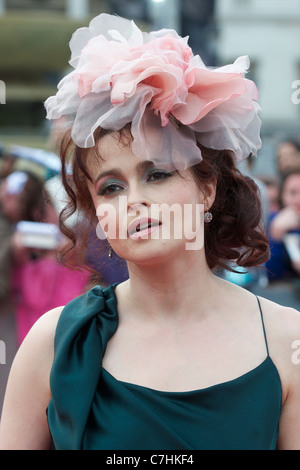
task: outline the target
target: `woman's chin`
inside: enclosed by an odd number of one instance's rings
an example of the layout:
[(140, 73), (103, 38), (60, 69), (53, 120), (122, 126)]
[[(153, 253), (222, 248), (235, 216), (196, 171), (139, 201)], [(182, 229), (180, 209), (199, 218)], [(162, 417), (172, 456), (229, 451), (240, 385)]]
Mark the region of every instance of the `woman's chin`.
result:
[(179, 258), (181, 252), (184, 258), (189, 253), (186, 249), (186, 241), (176, 239), (164, 240), (142, 239), (135, 240), (131, 240), (130, 245), (128, 245), (122, 249), (122, 247), (118, 251), (118, 255), (126, 259), (128, 263), (130, 263), (147, 266), (161, 265), (171, 261), (174, 257)]

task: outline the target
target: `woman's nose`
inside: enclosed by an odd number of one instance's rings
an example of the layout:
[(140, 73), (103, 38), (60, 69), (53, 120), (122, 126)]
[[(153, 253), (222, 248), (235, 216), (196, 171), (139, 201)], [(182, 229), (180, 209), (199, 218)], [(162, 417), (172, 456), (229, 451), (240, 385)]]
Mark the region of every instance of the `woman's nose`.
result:
[(132, 213), (134, 214), (139, 213), (147, 207), (149, 205), (145, 202), (137, 202), (129, 203), (129, 201), (127, 206), (128, 208), (128, 212), (129, 214)]
[(131, 187), (128, 192), (127, 207), (128, 212), (134, 212), (142, 210), (145, 207), (149, 206), (149, 204), (146, 199), (141, 188), (136, 185), (133, 186), (135, 187)]

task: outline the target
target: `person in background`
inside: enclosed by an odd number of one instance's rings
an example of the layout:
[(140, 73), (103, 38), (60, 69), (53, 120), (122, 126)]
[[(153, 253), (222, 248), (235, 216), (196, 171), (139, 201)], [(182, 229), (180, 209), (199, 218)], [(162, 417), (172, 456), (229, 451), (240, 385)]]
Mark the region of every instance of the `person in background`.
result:
[(277, 168), (279, 175), (283, 176), (286, 172), (292, 169), (296, 166), (300, 167), (300, 143), (295, 139), (287, 139), (282, 141), (277, 145), (276, 152), (276, 158)]
[(287, 172), (282, 178), (279, 191), (279, 203), (280, 209), (271, 214), (268, 226), (268, 235), (270, 243), (271, 255), (266, 265), (268, 272), (269, 280), (287, 279), (300, 276), (300, 169), (295, 168)]
[(280, 186), (278, 178), (271, 176), (267, 176), (263, 175), (265, 176), (260, 176), (261, 181), (264, 183), (266, 191), (266, 197), (268, 201), (268, 206), (267, 221), (269, 220), (270, 214), (272, 214), (276, 212), (280, 209), (279, 196), (279, 192)]
[[(57, 234), (56, 240), (48, 246), (39, 247), (39, 242), (34, 241), (30, 246), (24, 247), (23, 236), (21, 231), (16, 230), (14, 237), (18, 240), (18, 246), (29, 255), (13, 267), (12, 286), (12, 296), (16, 319), (17, 341), (20, 345), (32, 327), (44, 312), (67, 302), (84, 293), (89, 283), (91, 274), (87, 269), (77, 270), (70, 269), (62, 264), (59, 259), (59, 249), (66, 242), (59, 230), (59, 209), (65, 196), (61, 183), (60, 177), (54, 177), (44, 183), (41, 197), (43, 201), (42, 214), (36, 219), (33, 229), (35, 238), (41, 229), (42, 231), (41, 237), (53, 234)], [(78, 222), (77, 216), (68, 222), (75, 228)]]
[(21, 264), (29, 259), (29, 252), (20, 244), (20, 240), (18, 235), (15, 231), (16, 224), (22, 220), (32, 221), (42, 216), (43, 207), (42, 194), (43, 183), (29, 173), (16, 171), (11, 173), (3, 179), (0, 185), (0, 238), (1, 242), (0, 247), (0, 293), (2, 301), (10, 296), (12, 268), (14, 264)]
[(14, 171), (14, 165), (16, 161), (16, 157), (11, 155), (7, 149), (3, 146), (2, 150), (0, 147), (0, 181), (1, 181), (7, 177), (8, 175)]

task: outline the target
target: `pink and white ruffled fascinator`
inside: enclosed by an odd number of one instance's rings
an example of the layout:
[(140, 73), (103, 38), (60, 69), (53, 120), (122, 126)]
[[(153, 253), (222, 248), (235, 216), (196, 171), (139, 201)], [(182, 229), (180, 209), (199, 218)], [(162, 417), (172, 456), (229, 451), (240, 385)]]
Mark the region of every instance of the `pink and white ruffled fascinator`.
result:
[(233, 151), (237, 162), (256, 154), (261, 145), (258, 95), (255, 83), (244, 77), (249, 67), (249, 60), (247, 56), (240, 57), (232, 64), (215, 69), (206, 67), (199, 55), (194, 55), (188, 44), (188, 38), (182, 38), (174, 30), (166, 29), (148, 33), (142, 32), (133, 21), (102, 13), (91, 21), (89, 27), (80, 28), (74, 33), (70, 42), (71, 56), (70, 65), (75, 69), (60, 81), (57, 94), (47, 99), (45, 103), (48, 119), (55, 120), (64, 116), (72, 122), (72, 139), (77, 146), (87, 148), (95, 146), (94, 133), (98, 127), (118, 131), (130, 122), (133, 139), (132, 150), (137, 157), (150, 160), (167, 168), (185, 169), (200, 162), (202, 158), (197, 142), (208, 148)]

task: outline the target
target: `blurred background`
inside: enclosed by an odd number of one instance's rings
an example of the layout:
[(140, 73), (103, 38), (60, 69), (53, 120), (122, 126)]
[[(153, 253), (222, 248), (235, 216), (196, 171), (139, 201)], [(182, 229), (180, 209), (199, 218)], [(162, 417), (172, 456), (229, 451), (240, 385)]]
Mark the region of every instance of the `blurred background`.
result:
[(249, 77), (254, 79), (258, 86), (262, 111), (264, 145), (255, 170), (260, 173), (274, 172), (274, 144), (287, 136), (299, 135), (300, 106), (292, 103), (293, 83), (300, 78), (300, 0), (90, 0), (0, 0), (0, 79), (6, 84), (6, 106), (0, 107), (0, 140), (2, 144), (19, 143), (36, 147), (47, 147), (48, 130), (43, 104), (46, 98), (55, 92), (58, 81), (66, 71), (69, 57), (68, 43), (75, 29), (88, 24), (92, 17), (102, 12), (114, 13), (134, 20), (145, 30), (167, 27), (176, 29), (182, 36), (189, 35), (189, 42), (195, 53), (199, 53), (207, 65), (220, 65), (231, 62), (240, 55), (249, 55), (251, 62)]
[[(299, 309), (300, 303), (300, 75), (300, 0), (0, 0), (0, 341), (5, 350), (0, 358), (0, 411), (9, 368), (16, 350), (34, 321), (46, 310), (62, 303), (86, 289), (90, 282), (88, 273), (74, 274), (62, 269), (52, 245), (55, 241), (58, 215), (64, 201), (64, 196), (59, 178), (60, 165), (53, 139), (55, 133), (45, 118), (44, 101), (56, 92), (57, 83), (68, 71), (69, 49), (68, 44), (72, 34), (78, 27), (87, 26), (92, 17), (104, 12), (116, 14), (133, 20), (145, 31), (162, 28), (174, 28), (181, 36), (189, 36), (189, 43), (195, 54), (200, 54), (206, 66), (219, 66), (233, 62), (239, 55), (248, 55), (252, 64), (247, 77), (256, 82), (259, 91), (262, 125), (262, 146), (257, 159), (249, 159), (240, 169), (253, 177), (261, 190), (265, 213), (265, 221), (271, 245), (271, 264), (260, 270), (234, 275), (222, 274), (228, 279), (284, 305), (288, 305)], [(101, 273), (103, 284), (124, 280), (127, 275), (126, 268), (116, 256), (111, 265), (101, 264)], [(100, 271), (99, 259), (89, 260)], [(33, 225), (19, 225), (25, 220)], [(271, 225), (276, 217), (275, 230)]]

